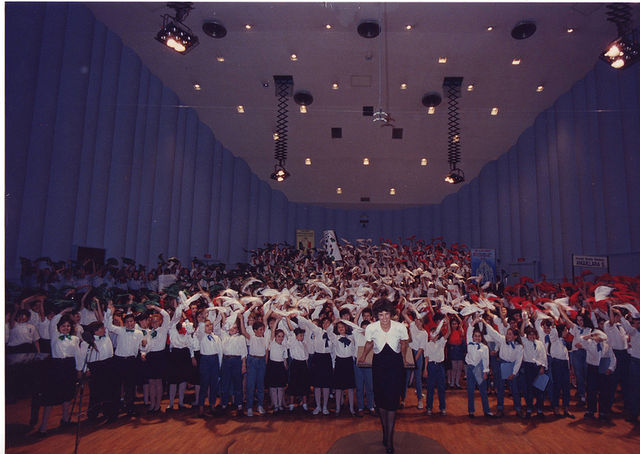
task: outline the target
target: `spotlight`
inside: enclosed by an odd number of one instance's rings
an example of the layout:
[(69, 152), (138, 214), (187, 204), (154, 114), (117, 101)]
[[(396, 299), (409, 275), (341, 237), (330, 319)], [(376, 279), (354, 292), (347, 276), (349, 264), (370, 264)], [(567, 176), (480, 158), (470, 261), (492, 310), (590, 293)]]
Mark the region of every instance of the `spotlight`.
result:
[(163, 15), (163, 23), (162, 28), (157, 34), (155, 39), (170, 48), (181, 54), (185, 55), (194, 47), (198, 45), (199, 41), (198, 37), (191, 32), (190, 28), (182, 22), (188, 15), (190, 10), (193, 9), (189, 1), (184, 3), (168, 3), (169, 7), (175, 9), (176, 13), (175, 18), (167, 14)]
[(461, 183), (465, 181), (464, 177), (464, 173), (461, 169), (454, 167), (453, 167), (448, 175), (445, 177), (444, 181), (451, 184), (457, 184)]
[(601, 54), (600, 58), (614, 68), (618, 69), (625, 68), (630, 66), (640, 59), (640, 45), (634, 32), (621, 37), (620, 37), (608, 45), (605, 51)]
[(600, 58), (615, 69), (623, 69), (630, 66), (640, 59), (640, 44), (638, 38), (638, 31), (633, 29), (632, 12), (632, 8), (630, 4), (626, 3), (615, 3), (606, 5), (607, 9), (607, 20), (616, 24), (618, 38), (607, 46), (607, 48), (601, 53)]
[(274, 172), (271, 174), (270, 178), (279, 182), (283, 181), (291, 175), (283, 166), (283, 162), (280, 162), (274, 166)]

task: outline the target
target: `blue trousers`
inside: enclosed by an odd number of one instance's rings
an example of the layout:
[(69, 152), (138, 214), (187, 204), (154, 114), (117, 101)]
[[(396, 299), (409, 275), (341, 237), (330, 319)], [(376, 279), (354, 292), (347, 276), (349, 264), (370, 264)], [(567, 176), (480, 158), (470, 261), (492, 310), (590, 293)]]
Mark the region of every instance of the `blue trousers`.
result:
[(616, 368), (612, 375), (613, 385), (610, 396), (611, 402), (608, 407), (612, 405), (619, 382), (620, 383), (624, 406), (625, 411), (628, 411), (630, 404), (630, 397), (628, 377), (629, 364), (630, 356), (626, 350), (613, 350), (616, 358)]
[(259, 358), (248, 356), (247, 359), (247, 369), (246, 394), (247, 408), (252, 410), (254, 402), (254, 394), (257, 398), (258, 404), (259, 406), (263, 405), (264, 399), (264, 381), (266, 366), (266, 362), (264, 358)]
[(630, 394), (629, 403), (629, 415), (633, 418), (638, 418), (640, 411), (640, 358), (630, 357), (628, 381), (630, 384), (629, 390)]
[(439, 404), (439, 409), (442, 411), (446, 409), (445, 386), (445, 371), (443, 363), (427, 362), (427, 381), (426, 385), (427, 389), (427, 398), (426, 407), (428, 411), (433, 409), (434, 392), (437, 387)]
[(523, 362), (522, 367), (525, 379), (527, 412), (532, 412), (534, 408), (534, 396), (536, 399), (536, 407), (537, 411), (542, 411), (544, 399), (544, 392), (533, 386), (534, 381), (540, 373), (540, 367), (538, 364), (527, 362)]
[(201, 387), (198, 400), (198, 406), (204, 406), (205, 399), (208, 394), (209, 398), (209, 405), (214, 407), (218, 390), (219, 372), (219, 358), (217, 354), (213, 355), (202, 355), (200, 358), (200, 385)]
[(474, 391), (477, 385), (480, 392), (483, 410), (485, 414), (490, 411), (487, 393), (487, 380), (483, 380), (479, 385), (477, 382), (473, 372), (474, 368), (473, 366), (467, 365), (466, 369), (467, 385), (468, 407), (468, 412), (472, 415), (475, 411)]
[(361, 368), (354, 364), (354, 371), (356, 390), (357, 407), (360, 411), (365, 408), (365, 400), (364, 396), (366, 392), (366, 408), (371, 409), (375, 407), (373, 389), (372, 368)]
[(411, 375), (413, 372), (417, 397), (419, 400), (422, 399), (423, 395), (422, 391), (423, 387), (422, 380), (422, 376), (424, 369), (424, 354), (417, 355), (418, 350), (412, 350), (415, 363), (415, 369), (411, 370), (412, 369), (406, 369), (406, 377), (404, 389), (403, 394), (403, 398), (405, 397), (411, 379)]
[(613, 390), (613, 374), (609, 375), (599, 373), (598, 366), (588, 365), (587, 368), (587, 408), (590, 413), (596, 413), (598, 410), (600, 414), (608, 414), (610, 411), (610, 396)]
[(560, 394), (562, 393), (563, 406), (565, 409), (569, 409), (570, 397), (570, 384), (569, 365), (567, 360), (562, 360), (551, 358), (550, 367), (551, 371), (552, 383), (550, 382), (548, 386), (553, 386), (553, 390), (551, 403), (554, 409), (559, 407)]
[(242, 359), (239, 357), (228, 358), (230, 357), (223, 357), (222, 368), (222, 386), (223, 390), (222, 399), (222, 405), (225, 406), (229, 403), (229, 396), (233, 395), (235, 406), (241, 406), (243, 401), (242, 376)]
[(587, 371), (586, 354), (586, 350), (582, 349), (578, 349), (570, 353), (570, 358), (576, 380), (577, 394), (579, 398), (584, 398), (586, 393), (586, 379)]

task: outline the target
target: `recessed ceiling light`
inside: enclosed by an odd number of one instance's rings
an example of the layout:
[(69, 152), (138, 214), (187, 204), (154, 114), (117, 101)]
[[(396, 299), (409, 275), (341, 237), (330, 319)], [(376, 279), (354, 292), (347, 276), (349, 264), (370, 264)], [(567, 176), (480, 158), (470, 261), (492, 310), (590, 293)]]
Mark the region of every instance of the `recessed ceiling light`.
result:
[(497, 107), (493, 107), (491, 110), (491, 114), (492, 116), (496, 116), (498, 113), (499, 109)]
[(225, 60), (226, 59), (222, 56), (217, 56), (216, 60), (219, 62), (224, 62)]
[(366, 166), (370, 165), (370, 162), (368, 158), (364, 158), (363, 161), (363, 165)]
[(334, 90), (338, 90), (339, 88), (339, 84), (337, 82), (333, 82), (335, 83), (332, 83), (331, 88)]
[(237, 112), (240, 113), (245, 113), (244, 106), (242, 105), (238, 105), (237, 108)]
[(537, 85), (536, 92), (538, 92), (538, 93), (543, 91), (544, 90), (544, 86), (543, 85), (539, 85), (538, 87)]
[(475, 87), (473, 84), (469, 84), (467, 87), (467, 91), (471, 92), (472, 91), (476, 88)]
[(512, 65), (519, 65), (521, 63), (521, 59), (519, 58), (514, 58), (512, 61)]
[(494, 26), (488, 26), (487, 29), (487, 31), (492, 31), (494, 30)]
[(336, 189), (336, 193), (338, 194), (342, 194), (342, 189), (341, 187), (337, 187)]
[(443, 64), (447, 62), (447, 57), (439, 57), (438, 59), (438, 63)]
[(400, 88), (402, 90), (406, 90), (407, 88), (407, 84), (405, 83), (401, 83)]
[(293, 61), (298, 61), (298, 58), (296, 54), (294, 52), (292, 55), (291, 53), (290, 60)]
[(201, 90), (201, 88), (200, 84), (197, 83), (193, 85), (194, 90), (199, 91)]
[(572, 33), (576, 30), (575, 29), (570, 27), (571, 28), (567, 28), (567, 33)]
[(305, 158), (305, 165), (310, 166), (311, 164), (311, 159), (309, 158)]
[(405, 30), (409, 31), (413, 29), (413, 26), (409, 24), (408, 23), (405, 27)]
[(423, 166), (427, 166), (428, 160), (427, 162), (427, 158), (422, 158), (420, 162), (420, 165)]
[(396, 189), (394, 188), (390, 188), (389, 193), (391, 195), (396, 195)]
[(307, 112), (307, 106), (303, 105), (301, 105), (300, 108), (300, 113), (306, 114)]
[(329, 30), (332, 28), (332, 25), (330, 24), (326, 24), (325, 27), (328, 31)]
[(250, 24), (245, 24), (244, 27), (247, 30), (251, 30), (253, 26)]
[(435, 114), (435, 108), (434, 106), (430, 106), (427, 113), (430, 115)]

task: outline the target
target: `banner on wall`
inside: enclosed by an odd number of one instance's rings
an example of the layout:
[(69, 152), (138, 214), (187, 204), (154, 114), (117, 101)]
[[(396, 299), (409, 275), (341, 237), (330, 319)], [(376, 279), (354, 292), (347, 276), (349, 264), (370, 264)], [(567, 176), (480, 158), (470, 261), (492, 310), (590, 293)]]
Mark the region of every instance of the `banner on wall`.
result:
[(472, 276), (481, 276), (480, 286), (488, 281), (495, 282), (496, 276), (496, 268), (495, 249), (471, 249), (471, 272)]
[(337, 242), (336, 234), (334, 230), (325, 230), (322, 237), (321, 244), (322, 249), (326, 251), (328, 256), (332, 257), (334, 261), (341, 261), (342, 259)]
[(297, 249), (305, 252), (306, 253), (309, 249), (313, 249), (315, 246), (315, 231), (310, 229), (296, 229), (296, 241)]

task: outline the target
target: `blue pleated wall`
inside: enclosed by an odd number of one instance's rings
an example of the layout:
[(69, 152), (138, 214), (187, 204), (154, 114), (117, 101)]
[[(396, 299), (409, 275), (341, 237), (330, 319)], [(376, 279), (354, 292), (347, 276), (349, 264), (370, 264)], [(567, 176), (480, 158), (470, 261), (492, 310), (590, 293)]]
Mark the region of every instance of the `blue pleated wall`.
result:
[[(245, 250), (260, 247), (267, 242), (295, 242), (296, 228), (315, 229), (317, 240), (323, 229), (335, 229), (341, 238), (393, 238), (415, 236), (424, 240), (443, 235), (448, 242), (460, 241), (473, 247), (495, 248), (503, 265), (521, 257), (539, 262), (540, 271), (553, 279), (571, 275), (571, 254), (621, 254), (640, 250), (640, 64), (625, 71), (613, 71), (600, 63), (537, 119), (499, 159), (486, 165), (478, 177), (439, 204), (394, 211), (337, 210), (289, 202), (281, 192), (273, 190), (218, 141), (192, 109), (181, 108), (177, 96), (142, 64), (139, 58), (81, 4), (6, 4), (6, 36), (21, 36), (21, 46), (6, 46), (6, 266), (9, 279), (19, 275), (19, 257), (49, 256), (57, 260), (72, 257), (77, 246), (105, 248), (108, 256), (127, 256), (152, 266), (161, 252), (185, 260), (208, 253), (221, 262), (233, 264), (248, 259)], [(629, 273), (639, 272), (640, 264), (632, 264)], [(364, 228), (359, 221), (363, 215), (370, 221)]]

